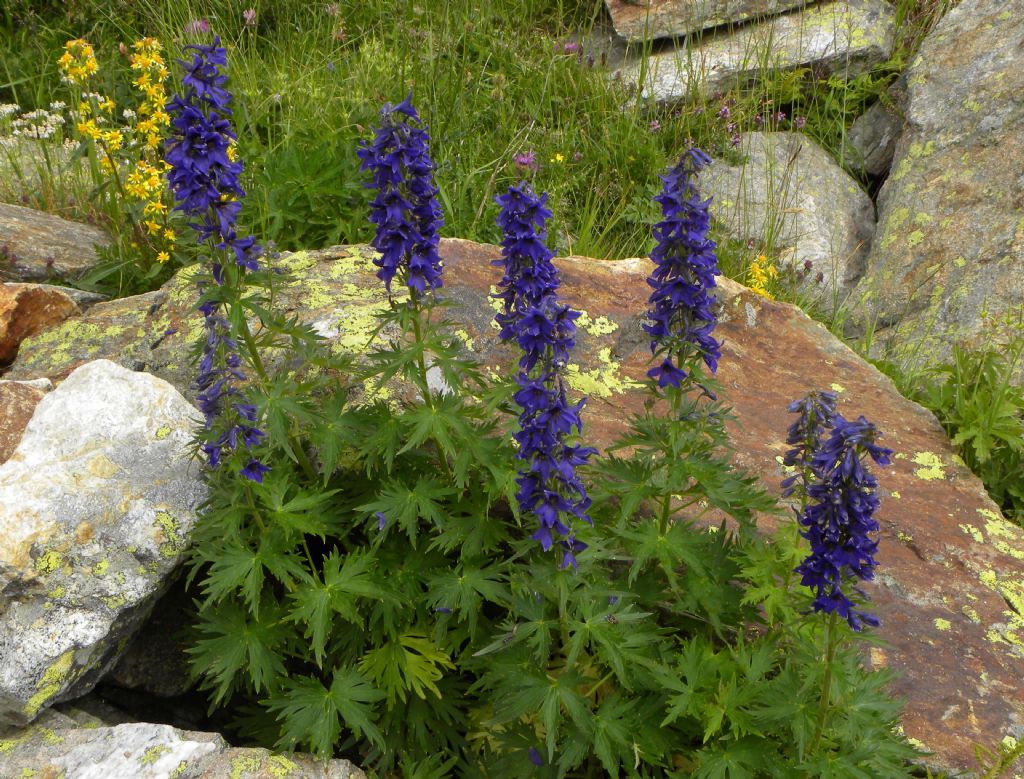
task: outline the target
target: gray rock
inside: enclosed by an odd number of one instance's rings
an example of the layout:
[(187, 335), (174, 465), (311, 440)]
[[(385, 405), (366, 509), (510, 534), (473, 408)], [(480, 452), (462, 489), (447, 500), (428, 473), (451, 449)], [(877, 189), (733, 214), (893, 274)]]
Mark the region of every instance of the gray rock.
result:
[(72, 280), (81, 276), (98, 263), (95, 247), (108, 245), (111, 241), (104, 231), (97, 227), (66, 220), (54, 215), (19, 206), (0, 203), (0, 281), (23, 281)]
[(164, 724), (129, 723), (108, 727), (93, 723), (81, 728), (73, 718), (49, 712), (47, 718), (36, 725), (3, 734), (0, 740), (0, 777), (63, 777), (67, 779), (196, 779), (271, 779), (278, 776), (296, 779), (365, 779), (365, 774), (347, 760), (331, 760), (326, 763), (301, 754), (281, 755), (257, 748), (231, 748), (219, 734), (179, 730)]
[(150, 375), (132, 372), (104, 359), (82, 365), (39, 403), (12, 457), (0, 467), (0, 721), (18, 725), (33, 720), (45, 706), (87, 693), (114, 661), (150, 610), (182, 556), (204, 492), (197, 464), (191, 461), (188, 451), (197, 412), (169, 383)]
[(898, 140), (902, 132), (904, 124), (903, 100), (905, 96), (905, 79), (900, 78), (882, 98), (868, 108), (866, 112), (855, 120), (846, 138), (847, 161), (853, 169), (874, 177), (884, 176), (890, 169)]
[(691, 92), (713, 93), (756, 80), (761, 72), (787, 70), (802, 66), (813, 66), (825, 72), (834, 72), (849, 77), (863, 73), (889, 57), (894, 43), (895, 10), (883, 0), (838, 0), (708, 36), (696, 42), (687, 39), (678, 49), (652, 55), (645, 61), (634, 61), (611, 74), (629, 84), (639, 85), (640, 97), (670, 104), (683, 99)]
[(616, 32), (628, 41), (634, 43), (646, 40), (680, 36), (734, 22), (744, 21), (752, 18), (768, 16), (806, 5), (807, 0), (646, 0), (605, 0), (605, 4), (611, 16)]
[(702, 193), (713, 196), (711, 213), (734, 238), (767, 244), (768, 254), (780, 268), (785, 265), (803, 274), (802, 291), (832, 306), (847, 294), (861, 271), (874, 228), (874, 207), (868, 195), (818, 144), (800, 133), (745, 133), (741, 146), (746, 159), (742, 165), (730, 166), (718, 160), (701, 175)]
[(853, 319), (862, 329), (874, 328), (878, 354), (906, 367), (928, 365), (948, 357), (953, 344), (981, 345), (996, 342), (1005, 319), (1005, 336), (1019, 331), (1024, 279), (1024, 103), (1024, 1), (965, 0), (946, 15), (927, 36), (907, 73), (907, 128), (897, 144), (893, 168), (879, 195), (879, 221), (864, 277), (854, 295)]

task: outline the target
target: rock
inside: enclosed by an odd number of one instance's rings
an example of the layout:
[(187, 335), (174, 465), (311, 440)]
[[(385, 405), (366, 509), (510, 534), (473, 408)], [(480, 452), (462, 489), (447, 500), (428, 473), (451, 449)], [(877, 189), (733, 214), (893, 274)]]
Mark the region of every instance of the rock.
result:
[(44, 723), (0, 736), (0, 777), (66, 777), (73, 779), (222, 779), (229, 776), (233, 779), (365, 779), (365, 774), (347, 760), (320, 761), (303, 754), (279, 755), (264, 749), (230, 747), (219, 734), (178, 730), (168, 725), (145, 723), (129, 723), (112, 726), (78, 727), (74, 720), (57, 714)]
[[(1006, 735), (1024, 737), (1024, 685), (1024, 531), (1002, 520), (979, 480), (958, 459), (933, 415), (899, 395), (892, 382), (795, 307), (761, 298), (740, 285), (723, 279), (720, 294), (724, 319), (719, 332), (725, 344), (719, 377), (736, 418), (729, 425), (741, 465), (760, 475), (766, 487), (778, 493), (789, 415), (786, 405), (813, 388), (836, 389), (844, 415), (867, 414), (885, 434), (884, 443), (897, 451), (895, 463), (879, 475), (883, 488), (879, 580), (868, 587), (887, 647), (871, 651), (870, 660), (900, 673), (892, 691), (909, 701), (904, 717), (906, 733), (936, 752), (934, 762), (947, 768), (973, 767), (973, 743), (994, 744)], [(569, 257), (559, 260), (566, 302), (585, 310), (568, 379), (573, 392), (590, 396), (585, 415), (586, 439), (603, 448), (623, 429), (624, 420), (642, 409), (645, 395), (639, 388), (650, 353), (641, 325), (649, 289), (644, 282), (651, 268), (649, 260), (603, 261)], [(187, 365), (190, 346), (202, 333), (201, 318), (191, 311), (195, 293), (188, 272), (181, 272), (158, 292), (95, 306), (86, 314), (30, 339), (10, 374), (65, 376), (86, 353), (106, 356), (128, 365), (139, 363), (190, 393), (194, 371)], [(365, 246), (283, 255), (276, 265), (295, 273), (278, 291), (280, 305), (323, 333), (331, 349), (351, 352), (365, 349), (376, 323), (373, 315), (389, 306)], [(440, 244), (446, 267), (445, 294), (455, 305), (450, 314), (459, 321), (458, 337), (493, 373), (506, 376), (515, 354), (497, 343), (489, 291), (501, 275), (490, 263), (500, 255), (499, 248), (447, 239)], [(762, 525), (768, 530), (782, 519), (766, 516)]]
[(1024, 114), (1024, 6), (995, 0), (964, 0), (941, 19), (925, 40), (907, 72), (907, 128), (897, 144), (893, 169), (879, 195), (879, 226), (868, 258), (866, 274), (855, 293), (855, 317), (862, 328), (880, 328), (874, 339), (880, 355), (910, 369), (946, 359), (955, 343), (977, 346), (991, 343), (994, 330), (985, 324), (986, 311), (995, 322), (1004, 316), (1019, 317), (1024, 295)]
[(55, 279), (70, 280), (81, 276), (98, 264), (95, 246), (107, 246), (110, 241), (106, 233), (94, 226), (69, 221), (50, 214), (18, 206), (0, 203), (0, 279), (19, 281), (46, 281)]
[[(14, 452), (30, 419), (46, 391), (27, 382), (0, 381), (0, 464), (6, 462)], [(47, 379), (46, 384), (51, 385)]]
[(649, 55), (646, 62), (637, 60), (613, 72), (612, 76), (639, 87), (641, 97), (663, 103), (673, 103), (684, 99), (692, 91), (713, 94), (756, 80), (763, 70), (788, 70), (803, 66), (811, 66), (823, 72), (834, 72), (850, 77), (866, 72), (889, 57), (894, 43), (895, 10), (883, 0), (837, 0), (728, 31), (713, 34), (695, 42), (688, 40), (677, 49)]
[(845, 297), (862, 272), (874, 226), (874, 205), (858, 183), (837, 165), (830, 155), (812, 140), (797, 132), (745, 133), (741, 148), (746, 160), (741, 165), (730, 166), (718, 160), (701, 175), (702, 193), (713, 196), (711, 212), (733, 238), (756, 241), (767, 247), (768, 254), (780, 267), (787, 266), (803, 275), (802, 292), (823, 302), (829, 310)]
[(58, 288), (37, 284), (8, 284), (0, 282), (0, 364), (11, 361), (16, 355), (21, 341), (26, 337), (62, 321), (79, 310), (74, 300)]
[(616, 32), (630, 43), (637, 43), (652, 39), (682, 36), (705, 29), (759, 17), (768, 16), (805, 5), (807, 0), (696, 0), (617, 0), (604, 0)]
[(855, 120), (846, 137), (846, 161), (855, 170), (873, 177), (883, 177), (890, 169), (898, 140), (902, 132), (904, 124), (903, 108), (906, 88), (905, 78), (901, 77), (880, 99), (869, 107), (867, 111)]
[(0, 721), (18, 725), (33, 720), (45, 706), (87, 693), (110, 667), (147, 614), (183, 555), (204, 491), (197, 465), (190, 460), (189, 451), (197, 411), (167, 382), (100, 359), (78, 368), (56, 389), (41, 400), (14, 454), (0, 468)]

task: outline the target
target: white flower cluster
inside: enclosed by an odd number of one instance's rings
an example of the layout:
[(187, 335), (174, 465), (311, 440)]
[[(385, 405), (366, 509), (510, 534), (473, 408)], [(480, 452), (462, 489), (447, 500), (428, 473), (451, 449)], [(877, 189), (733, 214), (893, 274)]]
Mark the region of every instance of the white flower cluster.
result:
[(11, 123), (12, 129), (11, 136), (16, 137), (25, 137), (37, 139), (49, 139), (66, 123), (64, 117), (58, 113), (52, 113), (44, 109), (38, 109), (23, 114)]
[(0, 119), (4, 119), (9, 117), (16, 113), (20, 110), (20, 106), (12, 103), (0, 104)]

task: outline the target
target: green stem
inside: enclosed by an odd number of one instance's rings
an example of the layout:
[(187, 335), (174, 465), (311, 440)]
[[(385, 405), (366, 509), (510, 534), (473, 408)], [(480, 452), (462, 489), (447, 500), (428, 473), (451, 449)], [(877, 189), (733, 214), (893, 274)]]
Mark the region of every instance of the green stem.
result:
[(819, 706), (819, 715), (815, 733), (812, 743), (811, 753), (816, 752), (825, 728), (831, 703), (831, 684), (834, 659), (838, 641), (836, 626), (837, 622), (837, 613), (832, 612), (826, 625), (826, 653), (824, 673), (821, 696)]
[[(670, 389), (672, 396), (671, 404), (672, 409), (668, 431), (668, 457), (676, 457), (676, 436), (675, 431), (682, 391), (682, 389)], [(666, 477), (666, 485), (667, 492), (664, 496), (661, 515), (659, 522), (659, 534), (663, 536), (667, 533), (671, 511), (672, 491)], [(666, 462), (666, 472), (668, 467)]]
[[(420, 373), (420, 383), (425, 403), (431, 410), (435, 410), (434, 399), (429, 386), (426, 363), (424, 358), (423, 341), (423, 334), (420, 321), (420, 317), (422, 310), (418, 299), (413, 296), (412, 303), (414, 312), (413, 325), (415, 342), (420, 348), (417, 357), (417, 363)], [(442, 447), (435, 437), (430, 437), (437, 451), (437, 455), (443, 470), (449, 483), (453, 480), (452, 472)]]

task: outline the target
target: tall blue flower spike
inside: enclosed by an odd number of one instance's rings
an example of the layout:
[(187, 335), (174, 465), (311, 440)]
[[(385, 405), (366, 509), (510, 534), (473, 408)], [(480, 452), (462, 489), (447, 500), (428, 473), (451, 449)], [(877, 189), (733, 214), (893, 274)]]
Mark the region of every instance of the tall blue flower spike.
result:
[(559, 277), (546, 244), (545, 224), (551, 213), (546, 207), (547, 194), (537, 197), (524, 181), (496, 199), (501, 208), (497, 221), (503, 232), (503, 259), (495, 263), (505, 268), (496, 298), (502, 302), (502, 310), (496, 317), (502, 340), (517, 342), (522, 351), (514, 399), (521, 409), (519, 430), (515, 435), (521, 465), (516, 499), (523, 513), (534, 513), (540, 526), (532, 536), (548, 552), (557, 542), (562, 550), (561, 567), (577, 567), (576, 555), (587, 547), (572, 532), (573, 519), (593, 524), (587, 512), (591, 502), (575, 469), (585, 465), (596, 449), (566, 442), (573, 430), (582, 433), (581, 411), (585, 402), (569, 403), (562, 375), (575, 341), (577, 312), (558, 301)]
[(377, 194), (371, 205), (370, 221), (378, 227), (371, 245), (382, 254), (373, 261), (378, 268), (377, 276), (383, 281), (390, 295), (393, 278), (398, 274), (417, 298), (442, 286), (442, 263), (438, 254), (439, 231), (443, 223), (442, 211), (437, 201), (438, 190), (433, 181), (434, 163), (429, 154), (429, 135), (412, 104), (410, 95), (398, 105), (387, 104), (381, 111), (381, 123), (371, 143), (363, 143), (357, 153), (362, 161), (361, 170), (371, 172), (372, 180), (367, 186), (377, 189)]
[[(175, 209), (192, 219), (190, 226), (196, 230), (198, 243), (213, 242), (218, 249), (225, 250), (243, 270), (256, 271), (261, 250), (252, 237), (238, 237), (235, 223), (245, 194), (239, 182), (244, 165), (231, 159), (229, 148), (236, 137), (231, 125), (230, 93), (224, 88), (227, 78), (219, 68), (226, 66), (226, 52), (216, 37), (210, 46), (186, 46), (193, 53), (191, 62), (178, 60), (185, 71), (182, 93), (171, 99), (166, 107), (171, 116), (171, 133), (166, 145), (165, 160), (169, 164), (168, 182), (176, 200)], [(225, 449), (234, 450), (240, 444), (249, 450), (266, 435), (256, 426), (257, 412), (253, 404), (247, 403), (238, 385), (245, 382), (236, 341), (230, 335), (229, 323), (219, 312), (220, 304), (208, 300), (200, 305), (207, 334), (197, 380), (199, 405), (205, 417), (207, 430), (229, 408), (235, 412), (234, 421), (219, 437), (202, 445), (211, 467), (219, 467)], [(239, 473), (249, 479), (260, 483), (269, 468), (252, 457)], [(210, 268), (216, 284), (224, 284), (224, 269), (218, 261)]]
[(716, 372), (721, 344), (711, 335), (717, 323), (713, 309), (715, 298), (712, 292), (716, 286), (715, 276), (719, 275), (715, 250), (716, 244), (707, 237), (710, 225), (709, 200), (701, 200), (694, 179), (696, 174), (712, 161), (702, 152), (695, 148), (685, 153), (677, 165), (661, 178), (665, 186), (655, 200), (661, 204), (663, 217), (653, 228), (657, 244), (650, 257), (657, 266), (646, 282), (654, 289), (649, 299), (648, 322), (643, 329), (652, 337), (651, 348), (653, 355), (662, 358), (661, 364), (647, 372), (648, 376), (657, 381), (660, 388), (678, 387), (688, 374), (685, 367), (694, 353), (701, 357), (712, 374)]

